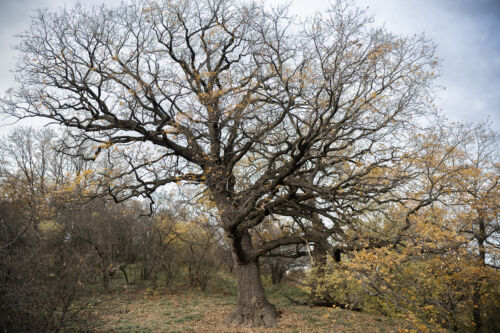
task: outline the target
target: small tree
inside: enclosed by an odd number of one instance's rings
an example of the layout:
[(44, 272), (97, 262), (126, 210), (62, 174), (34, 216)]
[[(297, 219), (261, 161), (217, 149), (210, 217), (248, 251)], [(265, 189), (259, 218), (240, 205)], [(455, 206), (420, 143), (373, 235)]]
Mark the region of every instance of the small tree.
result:
[(18, 128), (0, 141), (0, 296), (0, 332), (19, 331), (58, 331), (73, 320), (84, 304), (74, 304), (83, 289), (81, 281), (85, 281), (92, 271), (91, 261), (84, 251), (71, 242), (71, 225), (67, 221), (78, 205), (75, 193), (68, 197), (66, 189), (75, 179), (66, 175), (67, 171), (74, 175), (75, 166), (69, 158), (53, 150), (54, 132), (45, 130), (22, 129)]
[[(81, 6), (58, 13), (39, 11), (28, 30), (20, 36), (17, 79), (20, 84), (2, 104), (5, 112), (18, 117), (44, 117), (66, 127), (70, 135), (65, 144), (77, 154), (82, 154), (80, 146), (93, 147), (93, 152), (83, 157), (93, 159), (103, 158), (103, 151), (107, 152), (109, 170), (96, 171), (102, 178), (96, 190), (109, 193), (118, 201), (141, 195), (148, 197), (162, 185), (179, 182), (192, 184), (209, 193), (217, 209), (220, 227), (224, 230), (236, 267), (238, 286), (238, 305), (227, 321), (237, 324), (274, 326), (279, 313), (265, 296), (259, 272), (258, 258), (279, 247), (327, 239), (330, 233), (342, 234), (342, 226), (354, 220), (343, 218), (377, 202), (377, 197), (408, 177), (407, 173), (385, 173), (409, 156), (405, 139), (411, 121), (426, 112), (435, 62), (432, 47), (421, 37), (402, 38), (372, 27), (365, 13), (340, 0), (322, 15), (294, 24), (285, 7), (268, 8), (261, 3), (220, 0), (125, 3), (116, 9), (101, 7), (89, 11)], [(323, 226), (314, 229), (295, 225), (278, 237), (252, 244), (253, 229), (272, 215), (307, 218), (317, 213)]]

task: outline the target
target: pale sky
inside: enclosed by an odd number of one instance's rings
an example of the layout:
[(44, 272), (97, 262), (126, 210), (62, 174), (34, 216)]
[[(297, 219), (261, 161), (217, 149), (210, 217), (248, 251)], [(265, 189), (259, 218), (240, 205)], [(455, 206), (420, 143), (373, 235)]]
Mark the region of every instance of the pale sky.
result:
[[(442, 60), (442, 74), (437, 83), (447, 89), (438, 90), (436, 104), (453, 121), (482, 121), (490, 118), (496, 131), (500, 131), (500, 0), (354, 0), (362, 8), (368, 7), (368, 12), (373, 15), (377, 23), (382, 24), (391, 32), (406, 35), (423, 33), (437, 45), (437, 54)], [(55, 10), (59, 7), (73, 5), (77, 0), (0, 0), (0, 96), (4, 95), (4, 91), (15, 84), (11, 72), (14, 67), (16, 54), (12, 47), (17, 43), (13, 35), (27, 29), (33, 8), (45, 7)], [(290, 0), (292, 14), (302, 16), (311, 15), (328, 7), (328, 0)], [(118, 4), (121, 0), (86, 0), (85, 4)], [(4, 134), (11, 128), (4, 119), (0, 117), (0, 134)], [(282, 0), (266, 0), (273, 4), (286, 2)]]

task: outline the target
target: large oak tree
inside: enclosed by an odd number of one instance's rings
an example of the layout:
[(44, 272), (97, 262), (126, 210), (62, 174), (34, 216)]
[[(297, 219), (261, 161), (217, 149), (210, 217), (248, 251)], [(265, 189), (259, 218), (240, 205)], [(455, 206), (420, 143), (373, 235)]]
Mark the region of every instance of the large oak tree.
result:
[[(430, 108), (429, 96), (436, 65), (433, 46), (420, 36), (405, 38), (374, 27), (363, 12), (342, 1), (336, 3), (326, 12), (305, 20), (290, 17), (285, 7), (269, 8), (260, 3), (219, 0), (191, 0), (126, 3), (116, 8), (99, 7), (90, 10), (80, 6), (56, 13), (40, 10), (28, 30), (20, 35), (18, 77), (19, 86), (2, 102), (4, 111), (18, 117), (44, 117), (68, 129), (67, 147), (74, 153), (84, 154), (86, 158), (107, 160), (108, 169), (94, 171), (100, 179), (93, 190), (109, 193), (118, 201), (140, 195), (150, 197), (155, 190), (169, 183), (197, 184), (213, 201), (237, 267), (238, 299), (237, 309), (229, 316), (229, 323), (274, 326), (279, 313), (265, 296), (259, 273), (258, 257), (282, 246), (308, 243), (334, 243), (336, 239), (360, 241), (352, 235), (368, 217), (359, 215), (386, 203), (403, 200), (393, 190), (412, 177), (410, 128)], [(252, 241), (253, 230), (276, 217), (292, 219), (275, 238)], [(353, 223), (349, 236), (344, 228)], [(426, 205), (426, 200), (412, 209)]]

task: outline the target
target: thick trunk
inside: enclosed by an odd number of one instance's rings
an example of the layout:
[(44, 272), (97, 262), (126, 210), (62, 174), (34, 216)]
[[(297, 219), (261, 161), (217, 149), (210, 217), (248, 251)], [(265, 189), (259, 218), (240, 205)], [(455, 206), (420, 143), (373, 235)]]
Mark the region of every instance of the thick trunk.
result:
[(270, 303), (265, 295), (264, 289), (261, 280), (258, 262), (254, 261), (243, 265), (238, 264), (236, 265), (238, 288), (238, 301), (236, 310), (228, 316), (228, 322), (233, 325), (240, 325), (254, 327), (264, 326), (267, 327), (272, 327), (276, 326), (278, 320), (279, 314), (275, 306)]
[(274, 305), (268, 301), (262, 284), (258, 260), (247, 260), (245, 253), (251, 249), (250, 235), (246, 232), (239, 239), (233, 240), (233, 256), (235, 263), (237, 277), (238, 291), (238, 300), (236, 310), (229, 315), (227, 319), (228, 323), (232, 325), (239, 325), (253, 327), (258, 327), (262, 326), (269, 327), (275, 327), (278, 321), (279, 313)]

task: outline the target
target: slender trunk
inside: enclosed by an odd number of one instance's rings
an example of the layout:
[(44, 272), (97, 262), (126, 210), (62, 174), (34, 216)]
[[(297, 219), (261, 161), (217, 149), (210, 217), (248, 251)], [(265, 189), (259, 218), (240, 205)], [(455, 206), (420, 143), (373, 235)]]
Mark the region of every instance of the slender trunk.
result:
[(264, 326), (267, 327), (273, 327), (277, 324), (279, 313), (274, 305), (269, 302), (266, 297), (261, 278), (259, 264), (258, 260), (247, 260), (246, 254), (252, 247), (249, 232), (244, 232), (241, 236), (233, 240), (232, 249), (235, 265), (237, 277), (238, 291), (237, 309), (229, 315), (227, 319), (228, 323), (232, 325), (238, 325), (254, 327)]
[(109, 292), (109, 288), (107, 272), (105, 271), (103, 271), (102, 274), (102, 280), (103, 286), (107, 292), (108, 290)]
[(474, 332), (478, 333), (482, 332), (481, 306), (480, 284), (480, 282), (476, 282), (473, 287), (473, 293), (472, 297), (473, 307), (473, 316), (474, 328)]
[[(474, 332), (478, 333), (482, 332), (481, 303), (481, 276), (474, 285), (473, 290), (472, 300), (473, 304), (473, 312)], [(484, 245), (485, 239), (485, 233), (486, 233), (484, 220), (481, 217), (478, 222), (478, 233), (476, 237), (478, 243), (479, 257), (479, 266), (484, 267), (486, 260), (486, 250)]]
[(145, 263), (143, 262), (141, 269), (141, 279), (144, 280), (148, 280), (149, 278), (149, 270)]
[(129, 284), (129, 281), (127, 273), (125, 267), (121, 266), (118, 268), (123, 272), (126, 282), (126, 284)]

